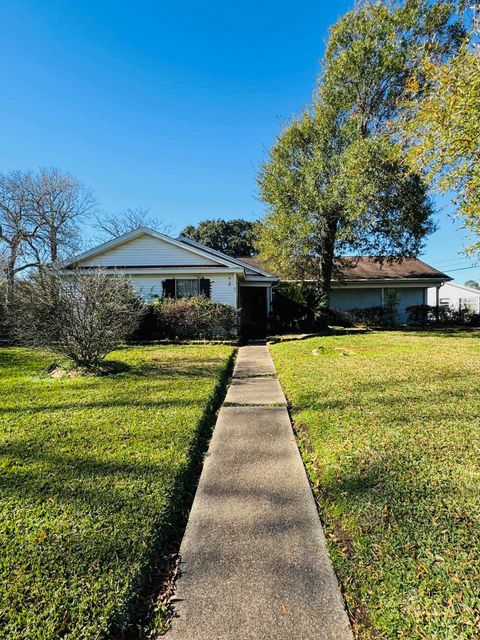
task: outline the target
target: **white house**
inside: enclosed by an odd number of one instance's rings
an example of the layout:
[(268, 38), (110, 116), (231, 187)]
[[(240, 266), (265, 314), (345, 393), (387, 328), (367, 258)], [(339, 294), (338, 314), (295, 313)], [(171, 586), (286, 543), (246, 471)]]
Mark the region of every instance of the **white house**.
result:
[(266, 323), (272, 306), (272, 286), (278, 282), (278, 277), (262, 269), (209, 248), (184, 237), (174, 239), (148, 228), (141, 227), (78, 255), (65, 264), (66, 268), (94, 269), (99, 267), (129, 275), (138, 294), (149, 300), (155, 297), (189, 297), (202, 292), (214, 301), (242, 309), (242, 326), (261, 329)]
[(448, 307), (457, 310), (467, 308), (476, 313), (480, 313), (480, 290), (453, 282), (444, 283), (438, 290), (438, 295), (436, 289), (428, 289), (428, 304), (434, 306), (437, 304), (437, 294), (439, 306)]
[[(233, 258), (184, 237), (174, 239), (145, 227), (141, 227), (74, 257), (64, 265), (67, 269), (75, 267), (86, 270), (100, 267), (108, 270), (124, 273), (131, 277), (134, 287), (147, 300), (155, 296), (186, 297), (202, 293), (214, 300), (241, 309), (241, 320), (244, 331), (260, 332), (266, 328), (269, 315), (272, 311), (272, 290), (279, 282), (279, 278), (265, 269), (256, 258)], [(417, 259), (406, 259), (399, 263), (380, 263), (369, 257), (353, 258), (348, 266), (342, 266), (342, 277), (332, 283), (331, 306), (341, 311), (383, 305), (387, 288), (398, 291), (398, 322), (406, 321), (406, 307), (427, 302), (427, 291), (430, 286), (439, 287), (449, 280), (448, 276)]]

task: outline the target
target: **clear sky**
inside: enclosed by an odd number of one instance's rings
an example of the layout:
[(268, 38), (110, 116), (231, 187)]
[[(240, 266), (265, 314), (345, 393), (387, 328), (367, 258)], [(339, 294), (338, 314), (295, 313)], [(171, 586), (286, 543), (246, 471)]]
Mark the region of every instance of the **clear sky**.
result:
[[(247, 0), (235, 2), (179, 0), (131, 1), (3, 0), (1, 7), (2, 36), (0, 122), (0, 170), (57, 166), (70, 172), (94, 190), (102, 208), (111, 212), (142, 205), (177, 230), (207, 217), (260, 217), (263, 209), (256, 192), (256, 173), (281, 126), (306, 105), (311, 97), (329, 25), (352, 5), (352, 0), (323, 1)], [(480, 268), (452, 272), (470, 263), (458, 254), (466, 238), (444, 212), (439, 215), (440, 230), (429, 239), (424, 259), (449, 272), (461, 283), (471, 277), (480, 278)]]

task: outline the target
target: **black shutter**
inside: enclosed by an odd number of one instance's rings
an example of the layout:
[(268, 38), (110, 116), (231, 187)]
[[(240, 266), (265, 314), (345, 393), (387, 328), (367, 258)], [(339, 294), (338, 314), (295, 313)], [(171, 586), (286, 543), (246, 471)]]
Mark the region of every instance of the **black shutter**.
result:
[(166, 298), (175, 298), (175, 279), (171, 278), (173, 279), (169, 279), (163, 280), (163, 297)]
[(200, 294), (206, 296), (204, 297), (210, 298), (211, 296), (211, 283), (210, 279), (204, 278), (200, 278), (199, 283), (199, 290)]

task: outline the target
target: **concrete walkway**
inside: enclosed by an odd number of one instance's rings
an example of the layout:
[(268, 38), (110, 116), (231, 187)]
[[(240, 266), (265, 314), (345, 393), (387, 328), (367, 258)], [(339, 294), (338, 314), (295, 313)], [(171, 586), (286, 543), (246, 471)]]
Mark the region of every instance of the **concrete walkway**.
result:
[(240, 348), (231, 385), (218, 418), (181, 547), (181, 575), (177, 582), (175, 608), (177, 616), (166, 637), (170, 640), (353, 640), (338, 584), (327, 553), (323, 533), (309, 485), (292, 430), (284, 396), (276, 377), (273, 363), (266, 346), (246, 346)]

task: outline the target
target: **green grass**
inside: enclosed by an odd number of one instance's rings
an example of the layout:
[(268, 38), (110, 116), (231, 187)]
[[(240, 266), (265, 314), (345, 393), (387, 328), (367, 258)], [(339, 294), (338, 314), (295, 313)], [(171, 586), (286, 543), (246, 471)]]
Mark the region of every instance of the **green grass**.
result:
[(70, 638), (77, 640), (102, 638), (108, 630), (121, 630), (127, 625), (132, 606), (155, 555), (161, 554), (166, 532), (175, 525), (176, 513), (184, 497), (190, 464), (198, 444), (199, 434), (233, 349), (223, 345), (190, 346), (130, 347), (113, 353), (111, 358), (131, 365), (129, 371), (112, 376), (53, 379), (42, 372), (52, 361), (52, 355), (19, 348), (0, 348), (0, 637), (20, 640)]
[(318, 338), (272, 345), (271, 349), (283, 388), (289, 398), (302, 452), (318, 500), (334, 565), (340, 580), (358, 638), (392, 638), (457, 640), (480, 638), (480, 332), (453, 333), (383, 332), (360, 335)]

